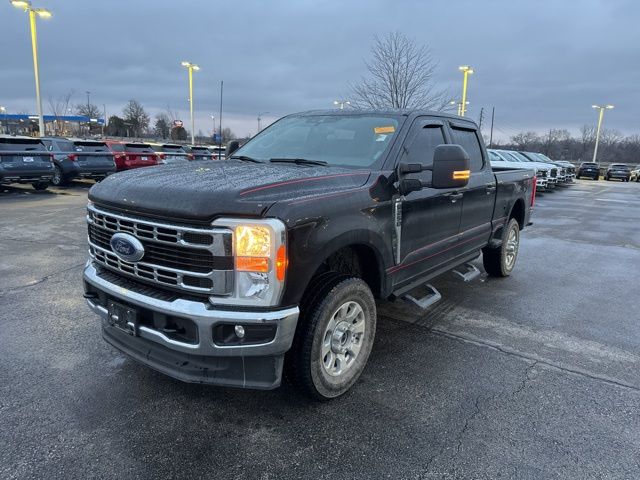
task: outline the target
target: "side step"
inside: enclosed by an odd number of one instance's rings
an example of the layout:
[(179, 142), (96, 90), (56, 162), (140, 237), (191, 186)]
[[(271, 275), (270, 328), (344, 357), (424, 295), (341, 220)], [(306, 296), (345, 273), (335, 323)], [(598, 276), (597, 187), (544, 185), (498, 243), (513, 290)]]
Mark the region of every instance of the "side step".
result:
[(467, 263), (461, 266), (465, 268), (464, 272), (457, 269), (451, 271), (457, 275), (465, 282), (469, 282), (475, 279), (481, 275), (480, 271), (477, 267), (470, 263)]
[(428, 308), (440, 300), (442, 297), (440, 293), (436, 288), (429, 284), (426, 284), (415, 288), (410, 292), (420, 294), (425, 294), (419, 298), (417, 298), (407, 292), (402, 298), (414, 304), (423, 310)]

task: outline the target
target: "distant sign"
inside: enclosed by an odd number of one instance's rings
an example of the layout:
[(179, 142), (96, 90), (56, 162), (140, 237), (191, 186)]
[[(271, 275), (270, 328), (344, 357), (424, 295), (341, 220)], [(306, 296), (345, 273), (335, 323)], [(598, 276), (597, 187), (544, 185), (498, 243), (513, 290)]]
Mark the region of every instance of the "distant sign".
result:
[(217, 134), (214, 134), (212, 138), (214, 143), (219, 143), (221, 142), (221, 138), (220, 134), (216, 133)]
[(181, 120), (174, 120), (173, 123), (174, 127), (183, 127), (183, 121)]

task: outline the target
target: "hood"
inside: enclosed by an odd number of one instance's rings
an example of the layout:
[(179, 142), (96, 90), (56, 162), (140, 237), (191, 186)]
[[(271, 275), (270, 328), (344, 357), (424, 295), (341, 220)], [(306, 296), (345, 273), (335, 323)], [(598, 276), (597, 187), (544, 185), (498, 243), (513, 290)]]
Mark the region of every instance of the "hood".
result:
[(181, 221), (208, 223), (219, 216), (262, 216), (276, 201), (289, 200), (308, 195), (335, 192), (360, 186), (366, 182), (370, 174), (368, 170), (357, 170), (335, 167), (289, 165), (285, 164), (258, 164), (228, 160), (195, 163), (146, 167), (111, 175), (91, 188), (88, 198), (96, 204), (126, 212), (161, 218), (169, 218)]

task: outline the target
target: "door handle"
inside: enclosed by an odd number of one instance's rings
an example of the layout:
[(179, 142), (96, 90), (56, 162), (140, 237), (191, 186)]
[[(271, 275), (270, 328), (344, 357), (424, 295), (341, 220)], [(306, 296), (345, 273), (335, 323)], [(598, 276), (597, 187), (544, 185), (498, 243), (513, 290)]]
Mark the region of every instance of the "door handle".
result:
[(494, 184), (485, 184), (487, 196), (488, 195), (494, 193), (496, 190), (496, 185)]
[(463, 197), (463, 193), (455, 192), (453, 192), (451, 193), (444, 194), (451, 200), (452, 203), (456, 203), (455, 202)]

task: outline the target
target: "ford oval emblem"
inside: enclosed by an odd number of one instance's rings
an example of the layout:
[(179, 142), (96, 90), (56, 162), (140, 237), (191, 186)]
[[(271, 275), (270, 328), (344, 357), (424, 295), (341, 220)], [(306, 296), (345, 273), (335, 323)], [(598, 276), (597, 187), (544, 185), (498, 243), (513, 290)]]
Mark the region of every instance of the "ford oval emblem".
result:
[(140, 241), (132, 235), (125, 233), (116, 233), (111, 237), (110, 244), (113, 251), (121, 260), (129, 262), (136, 262), (142, 259), (145, 252), (144, 247)]

